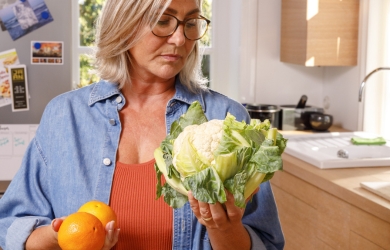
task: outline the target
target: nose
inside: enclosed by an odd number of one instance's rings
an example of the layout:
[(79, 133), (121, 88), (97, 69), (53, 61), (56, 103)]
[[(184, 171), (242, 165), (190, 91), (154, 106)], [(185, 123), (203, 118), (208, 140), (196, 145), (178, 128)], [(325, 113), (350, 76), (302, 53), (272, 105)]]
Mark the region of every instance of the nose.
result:
[(180, 46), (184, 45), (186, 38), (184, 35), (184, 27), (183, 25), (179, 25), (175, 31), (172, 35), (168, 37), (168, 43), (173, 43), (177, 46)]

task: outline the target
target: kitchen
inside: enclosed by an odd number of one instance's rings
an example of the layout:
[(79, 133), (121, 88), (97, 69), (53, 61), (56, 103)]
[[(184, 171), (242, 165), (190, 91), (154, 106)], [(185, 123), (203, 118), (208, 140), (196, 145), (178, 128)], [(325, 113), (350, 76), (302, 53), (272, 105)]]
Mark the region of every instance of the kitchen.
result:
[[(358, 101), (358, 92), (362, 79), (375, 67), (388, 66), (367, 61), (372, 54), (367, 44), (374, 29), (368, 21), (370, 0), (360, 0), (357, 65), (345, 66), (307, 67), (280, 61), (280, 35), (282, 1), (253, 0), (249, 1), (216, 1), (212, 4), (231, 15), (221, 16), (215, 14), (214, 31), (226, 32), (221, 25), (231, 24), (232, 30), (241, 36), (229, 33), (224, 34), (230, 38), (221, 42), (217, 36), (215, 40), (216, 45), (211, 55), (223, 58), (230, 64), (213, 62), (211, 66), (215, 71), (212, 88), (238, 100), (243, 103), (296, 104), (302, 94), (307, 95), (309, 105), (324, 108), (326, 113), (331, 114), (336, 128), (342, 131), (357, 131), (363, 129), (363, 103)], [(365, 168), (338, 170), (319, 170), (289, 155), (285, 155), (285, 170), (281, 175), (277, 175), (271, 183), (276, 186), (274, 191), (277, 199), (281, 197), (292, 204), (306, 208), (315, 218), (321, 218), (321, 224), (329, 217), (322, 218), (314, 211), (320, 204), (316, 199), (307, 201), (303, 191), (312, 190), (314, 198), (326, 185), (330, 190), (320, 193), (342, 211), (353, 211), (348, 214), (342, 214), (327, 222), (340, 221), (339, 217), (347, 218), (351, 213), (359, 218), (362, 210), (355, 210), (367, 205), (370, 213), (381, 229), (374, 236), (358, 234), (361, 238), (351, 233), (351, 238), (346, 234), (339, 232), (344, 238), (340, 239), (341, 245), (328, 233), (334, 226), (339, 229), (347, 227), (349, 222), (342, 222), (341, 227), (336, 223), (328, 226), (327, 231), (320, 231), (316, 235), (308, 234), (307, 238), (299, 234), (301, 241), (308, 244), (306, 249), (321, 249), (360, 249), (353, 247), (357, 238), (369, 246), (361, 249), (389, 249), (389, 239), (383, 236), (389, 234), (390, 230), (389, 202), (367, 191), (358, 189), (355, 185), (351, 188), (347, 182), (345, 190), (331, 182), (339, 172), (348, 177), (352, 171), (353, 175), (371, 176), (361, 181), (371, 181), (371, 178), (381, 180), (389, 180), (389, 167), (379, 168)], [(56, 82), (56, 77), (60, 76), (69, 79), (69, 85), (55, 87), (47, 85), (30, 89), (32, 106), (35, 96), (40, 96), (45, 89), (51, 94), (42, 97), (46, 102), (50, 95), (60, 94), (70, 88), (71, 76), (70, 57), (68, 53), (64, 58), (66, 63), (60, 68), (53, 66), (49, 69), (56, 72), (52, 75), (48, 75), (42, 80), (33, 70), (40, 66), (32, 66), (30, 71), (31, 85), (35, 80)], [(71, 28), (64, 24), (70, 24), (71, 14), (70, 3), (57, 4), (53, 1), (45, 0), (57, 23), (62, 23), (63, 30), (55, 39), (65, 42), (66, 50), (70, 50), (71, 41), (66, 38), (71, 36)], [(32, 112), (14, 114), (4, 108), (0, 108), (0, 124), (7, 123), (38, 123), (40, 115)], [(47, 37), (44, 32), (54, 32), (49, 24), (29, 35), (28, 40), (37, 40), (41, 37)], [(286, 230), (287, 242), (291, 242), (299, 228), (309, 228), (306, 224), (298, 225), (298, 229)], [(286, 189), (292, 189), (287, 183), (293, 183), (298, 190), (293, 194), (285, 193)], [(307, 223), (315, 228), (319, 228), (316, 220), (311, 220)], [(289, 217), (282, 214), (282, 224), (284, 219), (288, 225), (296, 223), (288, 221)], [(28, 56), (20, 53), (21, 61), (28, 62)], [(9, 39), (7, 33), (1, 32), (0, 39)], [(324, 235), (332, 240), (326, 241), (323, 236), (319, 241), (316, 237)], [(286, 249), (295, 249), (293, 244), (287, 243)], [(285, 208), (289, 205), (280, 205), (281, 214)], [(366, 92), (373, 83), (367, 83)], [(23, 41), (15, 41), (19, 47)], [(2, 51), (11, 47), (4, 48), (0, 45)], [(347, 203), (338, 200), (344, 198)], [(3, 123), (3, 116), (7, 118)], [(329, 209), (330, 214), (335, 213)], [(318, 241), (324, 244), (318, 245)]]

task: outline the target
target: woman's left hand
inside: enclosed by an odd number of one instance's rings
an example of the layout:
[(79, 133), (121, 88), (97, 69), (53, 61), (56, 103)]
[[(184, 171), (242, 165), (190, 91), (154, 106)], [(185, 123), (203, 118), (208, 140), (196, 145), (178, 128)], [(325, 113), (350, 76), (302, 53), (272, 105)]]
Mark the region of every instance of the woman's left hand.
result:
[[(224, 204), (225, 208), (221, 203), (211, 204), (199, 201), (194, 198), (190, 190), (188, 193), (189, 202), (193, 212), (196, 217), (201, 224), (209, 228), (218, 228), (222, 230), (227, 229), (233, 225), (241, 224), (241, 220), (246, 209), (237, 207), (234, 203), (234, 197), (230, 192), (226, 191), (227, 196), (227, 200)], [(247, 203), (251, 198), (252, 196), (258, 192), (259, 188), (257, 188), (253, 193), (246, 201)]]
[[(250, 249), (251, 243), (250, 237), (242, 222), (242, 218), (246, 208), (239, 208), (234, 203), (234, 196), (230, 193), (226, 191), (227, 196), (227, 200), (223, 205), (220, 203), (210, 204), (196, 200), (190, 191), (188, 194), (189, 202), (193, 212), (199, 222), (207, 228), (208, 233), (213, 249)], [(257, 188), (253, 194), (247, 199), (247, 203), (254, 194), (258, 192), (259, 188)]]

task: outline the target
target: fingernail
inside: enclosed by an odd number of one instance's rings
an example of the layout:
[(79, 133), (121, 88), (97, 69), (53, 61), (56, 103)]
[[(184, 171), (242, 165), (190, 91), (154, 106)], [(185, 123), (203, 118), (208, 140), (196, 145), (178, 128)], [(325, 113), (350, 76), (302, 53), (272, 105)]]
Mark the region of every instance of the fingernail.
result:
[(54, 228), (54, 223), (56, 220), (57, 219), (53, 219), (51, 222), (51, 226), (53, 230)]
[(115, 221), (110, 221), (108, 227), (109, 230), (114, 230), (115, 226)]

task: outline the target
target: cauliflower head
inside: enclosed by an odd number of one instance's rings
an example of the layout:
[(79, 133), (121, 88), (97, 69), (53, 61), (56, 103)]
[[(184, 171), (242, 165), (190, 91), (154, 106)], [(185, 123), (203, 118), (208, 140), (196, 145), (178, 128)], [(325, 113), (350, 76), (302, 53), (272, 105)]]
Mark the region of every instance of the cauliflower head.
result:
[[(172, 164), (184, 178), (185, 177), (197, 173), (203, 169), (215, 164), (215, 161), (213, 152), (216, 150), (220, 143), (223, 131), (223, 120), (218, 120), (214, 119), (199, 125), (192, 125), (185, 127), (183, 131), (176, 139), (173, 144), (173, 157)], [(193, 169), (188, 168), (189, 164), (187, 163), (192, 163)]]

